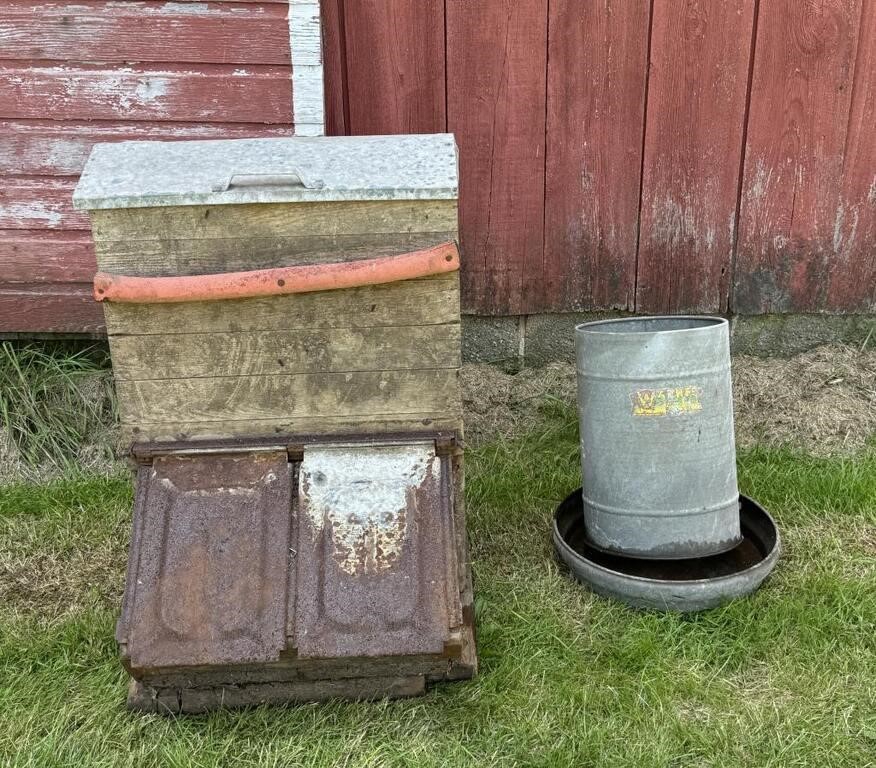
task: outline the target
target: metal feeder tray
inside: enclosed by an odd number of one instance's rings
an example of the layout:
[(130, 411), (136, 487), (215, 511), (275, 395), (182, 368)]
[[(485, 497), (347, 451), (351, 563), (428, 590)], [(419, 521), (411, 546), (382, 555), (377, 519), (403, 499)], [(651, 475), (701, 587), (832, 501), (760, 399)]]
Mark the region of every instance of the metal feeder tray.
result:
[(600, 595), (618, 600), (636, 608), (682, 612), (701, 611), (715, 607), (731, 599), (747, 595), (757, 589), (774, 568), (781, 550), (779, 531), (772, 517), (752, 499), (740, 495), (740, 519), (743, 541), (736, 547), (724, 553), (695, 559), (675, 560), (648, 560), (619, 556), (599, 551), (588, 543), (584, 524), (582, 491), (579, 487), (558, 506), (554, 519), (553, 538), (556, 551), (561, 560), (570, 567), (575, 577)]

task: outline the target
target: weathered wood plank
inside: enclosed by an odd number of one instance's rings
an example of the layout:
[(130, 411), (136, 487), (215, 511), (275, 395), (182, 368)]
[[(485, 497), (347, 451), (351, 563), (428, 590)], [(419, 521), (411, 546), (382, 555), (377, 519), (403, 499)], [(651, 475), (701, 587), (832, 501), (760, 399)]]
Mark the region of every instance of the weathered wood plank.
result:
[(447, 0), (447, 33), (448, 129), (456, 134), (460, 149), (460, 224), (464, 266), (463, 279), (464, 306), (469, 310), (487, 314), (515, 314), (532, 311), (531, 296), (538, 294), (543, 267), (545, 106), (546, 94), (547, 3), (536, 0), (497, 0), (487, 3), (472, 3), (467, 0)]
[(348, 114), (346, 43), (346, 30), (344, 6), (343, 0), (320, 0), (322, 23), (323, 53), (326, 135), (348, 135)]
[(608, 0), (596, 3), (582, 3), (575, 0), (553, 0), (550, 5), (547, 99), (547, 127), (544, 272), (537, 306), (543, 310), (568, 311), (634, 307), (637, 236), (650, 17), (649, 0)]
[(7, 285), (0, 284), (0, 331), (7, 333), (96, 333), (104, 330), (103, 316), (99, 305), (92, 298), (90, 285), (41, 285), (37, 286)]
[(295, 121), (295, 134), (301, 136), (319, 136), (325, 134), (325, 111), (324, 74), (322, 60), (322, 36), (319, 0), (294, 0), (289, 7), (289, 31), (292, 43), (292, 60), (293, 98)]
[(356, 424), (358, 416), (393, 415), (396, 419), (403, 415), (436, 412), (458, 413), (461, 408), (458, 371), (445, 369), (418, 370), (197, 378), (156, 381), (116, 381), (121, 422), (129, 424), (193, 421), (237, 421), (329, 416), (335, 418), (346, 417), (349, 424)]
[(0, 174), (55, 176), (74, 176), (80, 173), (95, 143), (128, 140), (197, 140), (271, 137), (292, 135), (290, 126), (272, 126), (254, 123), (244, 124), (205, 124), (140, 122), (82, 122), (35, 119), (31, 120), (0, 120)]
[(359, 260), (400, 254), (441, 244), (456, 239), (456, 231), (433, 233), (393, 233), (324, 236), (193, 239), (99, 241), (97, 245), (102, 271), (145, 276), (191, 275), (273, 268), (291, 265)]
[(210, 238), (248, 238), (352, 235), (445, 232), (455, 230), (457, 226), (456, 200), (436, 200), (432, 201), (374, 201), (327, 203), (268, 204), (170, 207), (117, 210), (99, 210), (91, 212), (92, 230), (96, 240), (102, 241)]
[(77, 180), (68, 178), (14, 177), (0, 177), (0, 228), (13, 229), (89, 230), (89, 219), (87, 214), (74, 210), (72, 204), (72, 194)]
[(711, 4), (687, 0), (655, 0), (653, 7), (651, 61), (644, 154), (636, 309), (646, 312), (727, 311), (736, 220), (736, 209), (743, 144), (744, 119), (755, 0), (732, 0)]
[(278, 4), (254, 3), (243, 4), (210, 2), (186, 3), (149, 0), (142, 2), (105, 2), (101, 0), (77, 0), (73, 2), (45, 2), (41, 0), (13, 0), (5, 3), (0, 15), (0, 48), (3, 58), (69, 61), (99, 61), (108, 63), (145, 62), (256, 64), (289, 65), (291, 60), (287, 8)]
[(829, 265), (829, 279), (827, 306), (830, 311), (873, 312), (876, 308), (876, 204), (876, 3), (868, 2), (863, 4), (847, 134), (845, 144), (841, 198), (834, 244), (834, 253)]
[(58, 120), (145, 120), (231, 122), (251, 123), (255, 117), (266, 123), (290, 123), (292, 119), (292, 92), (288, 68), (250, 64), (246, 68), (216, 64), (147, 66), (143, 65), (109, 68), (102, 65), (49, 65), (24, 61), (6, 62), (0, 67), (0, 114), (9, 119), (53, 117)]
[(459, 412), (435, 412), (411, 413), (400, 416), (391, 412), (384, 414), (360, 415), (354, 420), (344, 416), (294, 417), (237, 421), (178, 421), (158, 423), (121, 424), (120, 444), (125, 445), (140, 442), (210, 439), (246, 436), (292, 435), (353, 436), (442, 431), (462, 433), (462, 418)]
[(349, 132), (358, 135), (424, 133), (444, 132), (446, 127), (445, 76), (445, 17), (444, 0), (420, 0), (413, 5), (407, 0), (344, 0), (344, 14), (356, 22), (346, 27), (346, 67), (356, 75), (349, 79)]
[(91, 281), (97, 269), (93, 245), (89, 233), (72, 231), (27, 230), (0, 230), (0, 280), (10, 283), (86, 283)]
[(825, 309), (828, 284), (828, 264), (833, 257), (835, 232), (842, 229), (843, 210), (840, 199), (844, 147), (849, 119), (853, 66), (856, 54), (862, 0), (826, 0), (818, 3), (777, 0), (760, 3), (748, 128), (735, 277), (734, 309), (740, 313), (803, 312)]
[(352, 289), (273, 297), (211, 302), (197, 302), (168, 305), (103, 304), (110, 333), (142, 335), (183, 333), (309, 330), (324, 328), (352, 328), (392, 326), (428, 325), (458, 322), (459, 316), (459, 283), (458, 272), (434, 277)]
[(402, 327), (319, 329), (309, 331), (184, 334), (149, 336), (110, 336), (114, 373), (117, 380), (144, 380), (202, 377), (414, 369), (446, 369), (460, 367), (460, 327), (457, 322), (439, 325)]

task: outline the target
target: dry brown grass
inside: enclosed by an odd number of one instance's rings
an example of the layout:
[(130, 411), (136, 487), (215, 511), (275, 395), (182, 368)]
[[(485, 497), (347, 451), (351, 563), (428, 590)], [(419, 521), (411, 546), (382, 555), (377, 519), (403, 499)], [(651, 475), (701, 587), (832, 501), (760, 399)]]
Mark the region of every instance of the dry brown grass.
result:
[[(737, 441), (741, 448), (754, 445), (791, 446), (818, 455), (852, 453), (864, 447), (876, 434), (876, 351), (862, 351), (844, 346), (832, 345), (817, 348), (789, 359), (737, 356), (733, 358), (734, 397)], [(486, 364), (464, 366), (462, 374), (466, 428), (469, 439), (476, 442), (499, 436), (508, 437), (530, 428), (540, 420), (539, 409), (546, 400), (557, 400), (574, 407), (576, 396), (575, 368), (573, 364), (555, 363), (543, 368), (525, 370), (513, 376)]]
[(853, 452), (863, 447), (876, 433), (876, 351), (863, 351), (843, 346), (823, 346), (786, 360), (739, 356), (733, 362), (737, 439), (743, 448), (757, 443), (772, 445), (787, 444), (803, 448), (816, 455)]

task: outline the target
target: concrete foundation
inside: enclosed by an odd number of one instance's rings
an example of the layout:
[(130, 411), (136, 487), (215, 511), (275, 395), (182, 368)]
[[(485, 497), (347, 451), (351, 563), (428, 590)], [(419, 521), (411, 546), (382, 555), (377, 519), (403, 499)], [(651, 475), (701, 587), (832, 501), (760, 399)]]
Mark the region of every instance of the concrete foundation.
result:
[[(524, 367), (536, 367), (552, 362), (575, 362), (574, 329), (577, 324), (589, 321), (629, 315), (621, 312), (602, 312), (598, 313), (571, 313), (497, 317), (464, 315), (462, 348), (463, 362), (490, 363), (511, 371)], [(820, 345), (841, 343), (862, 347), (876, 344), (876, 315), (791, 315), (731, 316), (731, 352), (737, 354), (789, 357)]]

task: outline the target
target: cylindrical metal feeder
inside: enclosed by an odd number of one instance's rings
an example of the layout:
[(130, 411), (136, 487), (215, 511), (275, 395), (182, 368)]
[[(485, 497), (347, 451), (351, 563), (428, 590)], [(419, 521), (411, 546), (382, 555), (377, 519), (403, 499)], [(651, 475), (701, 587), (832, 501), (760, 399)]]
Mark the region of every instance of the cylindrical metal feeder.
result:
[(734, 548), (741, 540), (731, 392), (728, 321), (718, 317), (669, 316), (610, 320), (582, 324), (576, 327), (578, 390), (583, 481), (583, 508), (587, 535), (593, 547), (631, 557), (668, 559), (710, 556)]

